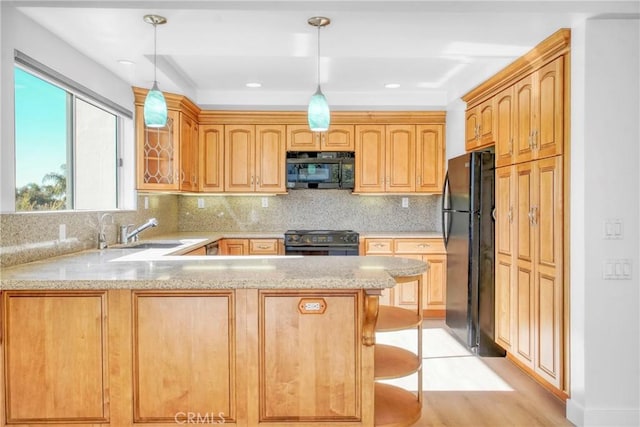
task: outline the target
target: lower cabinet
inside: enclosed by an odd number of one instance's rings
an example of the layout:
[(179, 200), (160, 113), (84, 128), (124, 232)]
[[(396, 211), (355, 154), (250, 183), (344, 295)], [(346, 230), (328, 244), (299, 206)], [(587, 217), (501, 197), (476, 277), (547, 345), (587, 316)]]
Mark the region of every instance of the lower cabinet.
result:
[(308, 427), (322, 425), (374, 426), (374, 334), (378, 296), (361, 290), (222, 290), (7, 291), (0, 293), (2, 336), (0, 345), (0, 426), (69, 425), (87, 427), (99, 425), (121, 427), (137, 425), (222, 424), (233, 426), (256, 426), (264, 422), (272, 426)]
[[(416, 259), (429, 263), (429, 268), (421, 277), (423, 285), (422, 300), (421, 304), (424, 316), (432, 318), (444, 318), (446, 309), (446, 254), (442, 238), (365, 238), (364, 243), (364, 255), (392, 256)], [(418, 298), (416, 282), (399, 284), (393, 288), (384, 290), (380, 303), (415, 310), (418, 305)]]
[(284, 248), (283, 239), (234, 239), (226, 238), (219, 241), (219, 255), (280, 255), (284, 254)]

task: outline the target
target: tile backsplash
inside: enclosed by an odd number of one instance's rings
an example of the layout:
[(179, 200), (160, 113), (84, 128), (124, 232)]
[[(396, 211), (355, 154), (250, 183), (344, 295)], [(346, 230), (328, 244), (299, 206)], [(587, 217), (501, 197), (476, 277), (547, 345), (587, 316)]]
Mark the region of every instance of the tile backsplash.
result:
[[(145, 194), (138, 195), (138, 211), (110, 211), (105, 220), (105, 230), (108, 244), (117, 243), (119, 225), (124, 224), (140, 225), (152, 217), (158, 218), (159, 226), (145, 231), (143, 237), (150, 237), (177, 231), (242, 231), (261, 232), (284, 231), (288, 229), (352, 229), (359, 232), (382, 231), (441, 231), (439, 208), (442, 200), (440, 195), (420, 196), (405, 196), (408, 202), (408, 208), (402, 208), (402, 196), (391, 195), (377, 196), (358, 196), (343, 190), (291, 190), (288, 195), (272, 196), (232, 196)], [(0, 214), (0, 268), (97, 247), (98, 223), (104, 212), (49, 212)], [(144, 209), (144, 197), (148, 198), (148, 209)], [(60, 224), (64, 224), (64, 236), (61, 235)]]
[[(180, 231), (224, 230), (231, 231), (284, 231), (288, 229), (352, 229), (359, 232), (372, 231), (441, 231), (440, 216), (441, 195), (419, 196), (406, 196), (408, 208), (401, 207), (403, 196), (394, 195), (374, 196), (358, 196), (344, 190), (292, 190), (286, 195), (261, 197), (257, 196), (181, 196), (178, 203), (180, 220), (178, 226)], [(202, 199), (203, 207), (198, 208), (198, 199)], [(263, 207), (263, 200), (269, 206)]]

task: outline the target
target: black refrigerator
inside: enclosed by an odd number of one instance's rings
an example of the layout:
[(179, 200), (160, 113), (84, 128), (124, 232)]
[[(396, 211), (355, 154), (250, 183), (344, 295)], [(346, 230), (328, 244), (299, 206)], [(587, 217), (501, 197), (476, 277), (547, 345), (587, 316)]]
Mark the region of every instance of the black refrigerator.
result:
[(494, 207), (495, 178), (494, 155), (490, 152), (472, 152), (449, 160), (443, 191), (442, 226), (447, 256), (446, 324), (458, 339), (475, 354), (482, 356), (505, 356), (505, 351), (494, 342), (495, 318), (494, 241), (494, 219), (492, 215)]

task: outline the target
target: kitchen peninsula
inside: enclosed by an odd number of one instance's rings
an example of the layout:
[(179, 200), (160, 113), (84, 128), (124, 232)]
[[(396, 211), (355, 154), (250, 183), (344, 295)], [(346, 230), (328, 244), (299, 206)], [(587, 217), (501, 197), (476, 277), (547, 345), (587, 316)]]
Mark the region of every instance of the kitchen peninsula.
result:
[[(120, 426), (201, 423), (221, 423), (238, 426), (308, 426), (315, 425), (368, 426), (379, 425), (375, 401), (382, 397), (374, 381), (375, 333), (380, 292), (404, 278), (422, 275), (428, 265), (415, 259), (383, 257), (165, 256), (161, 249), (108, 249), (94, 250), (4, 269), (2, 277), (2, 353), (4, 369), (0, 392), (0, 424), (22, 425), (68, 423), (79, 426), (100, 425)], [(420, 417), (419, 403), (415, 398), (408, 418), (402, 425), (409, 425)]]

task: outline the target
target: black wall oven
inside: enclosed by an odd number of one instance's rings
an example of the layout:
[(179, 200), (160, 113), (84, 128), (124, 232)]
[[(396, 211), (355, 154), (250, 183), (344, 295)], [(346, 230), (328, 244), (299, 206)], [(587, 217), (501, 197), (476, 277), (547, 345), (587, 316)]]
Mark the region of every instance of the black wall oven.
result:
[(285, 249), (285, 255), (324, 256), (355, 256), (359, 255), (359, 234), (351, 230), (290, 230), (285, 233), (284, 239)]

